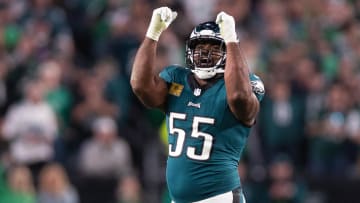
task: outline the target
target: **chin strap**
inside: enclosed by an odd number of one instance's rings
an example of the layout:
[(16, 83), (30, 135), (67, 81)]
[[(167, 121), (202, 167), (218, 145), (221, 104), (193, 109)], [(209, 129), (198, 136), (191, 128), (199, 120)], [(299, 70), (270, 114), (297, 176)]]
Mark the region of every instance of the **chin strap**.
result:
[[(224, 73), (224, 69), (222, 68), (216, 68), (220, 65), (221, 61), (222, 60), (219, 60), (216, 65), (208, 68), (204, 68), (196, 67), (195, 65), (195, 68), (191, 70), (198, 78), (203, 79), (209, 79), (213, 77), (218, 73)], [(225, 56), (226, 58), (226, 55)]]
[(215, 67), (205, 68), (196, 68), (195, 66), (195, 69), (191, 70), (198, 78), (203, 79), (209, 79), (213, 77), (218, 73), (224, 73), (224, 69), (219, 69), (221, 68), (215, 69)]

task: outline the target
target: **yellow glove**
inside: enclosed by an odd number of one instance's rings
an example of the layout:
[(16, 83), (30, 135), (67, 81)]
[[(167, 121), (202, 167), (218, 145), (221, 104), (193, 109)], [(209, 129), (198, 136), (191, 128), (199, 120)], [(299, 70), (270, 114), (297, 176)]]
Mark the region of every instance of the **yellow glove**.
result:
[(224, 12), (221, 12), (217, 15), (216, 22), (219, 25), (220, 29), (221, 36), (222, 36), (225, 42), (225, 43), (234, 42), (238, 42), (238, 40), (235, 28), (235, 21), (233, 17)]
[(152, 16), (151, 21), (147, 30), (146, 37), (150, 38), (156, 41), (158, 41), (161, 34), (172, 22), (176, 17), (177, 16), (177, 12), (172, 11), (170, 8), (166, 7), (161, 7), (154, 10)]

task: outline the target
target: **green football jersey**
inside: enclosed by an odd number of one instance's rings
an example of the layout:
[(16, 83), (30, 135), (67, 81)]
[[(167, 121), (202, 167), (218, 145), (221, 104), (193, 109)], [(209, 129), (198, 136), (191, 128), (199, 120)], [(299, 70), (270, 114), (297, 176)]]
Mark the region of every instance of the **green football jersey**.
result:
[[(189, 69), (177, 66), (169, 66), (160, 73), (160, 77), (164, 79), (169, 85), (169, 89), (165, 111), (168, 131), (169, 151), (167, 163), (166, 176), (168, 186), (172, 199), (177, 203), (187, 203), (197, 201), (230, 191), (236, 188), (240, 187), (240, 180), (237, 169), (241, 154), (244, 148), (249, 134), (250, 128), (240, 123), (231, 112), (227, 103), (224, 78), (220, 78), (210, 86), (205, 89), (201, 89), (195, 85), (194, 77)], [(250, 77), (253, 88), (259, 100), (263, 97), (264, 90), (262, 83), (259, 85), (260, 79), (251, 73)]]

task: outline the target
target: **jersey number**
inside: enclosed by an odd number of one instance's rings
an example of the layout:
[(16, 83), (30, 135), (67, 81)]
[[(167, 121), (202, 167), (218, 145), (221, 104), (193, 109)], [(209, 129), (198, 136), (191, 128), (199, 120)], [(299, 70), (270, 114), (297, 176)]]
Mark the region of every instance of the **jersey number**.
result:
[[(212, 118), (194, 116), (192, 126), (192, 130), (191, 137), (196, 138), (203, 138), (204, 142), (202, 147), (201, 154), (195, 154), (195, 147), (188, 146), (186, 150), (186, 154), (189, 158), (197, 160), (205, 160), (209, 159), (212, 146), (213, 142), (213, 136), (207, 133), (199, 131), (199, 124), (208, 124), (213, 125), (216, 121)], [(183, 146), (185, 141), (185, 136), (186, 134), (184, 130), (179, 128), (174, 127), (174, 119), (182, 120), (186, 120), (186, 114), (179, 113), (175, 113), (171, 112), (169, 118), (169, 128), (170, 134), (177, 135), (177, 140), (176, 145), (173, 151), (173, 145), (169, 143), (169, 156), (175, 157), (180, 156), (183, 150)]]

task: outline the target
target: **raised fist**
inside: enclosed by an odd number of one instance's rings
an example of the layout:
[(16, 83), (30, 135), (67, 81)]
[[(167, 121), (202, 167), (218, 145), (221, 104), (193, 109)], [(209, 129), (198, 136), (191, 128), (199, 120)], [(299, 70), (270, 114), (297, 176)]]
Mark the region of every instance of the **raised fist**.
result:
[(177, 12), (172, 11), (170, 8), (166, 7), (161, 7), (154, 10), (152, 16), (151, 21), (148, 28), (146, 35), (146, 37), (150, 38), (156, 41), (158, 41), (161, 34), (172, 22), (176, 17), (177, 16)]
[(220, 31), (221, 35), (226, 43), (233, 42), (238, 42), (238, 40), (235, 28), (235, 21), (233, 17), (224, 12), (221, 12), (217, 15), (216, 22), (220, 27)]

